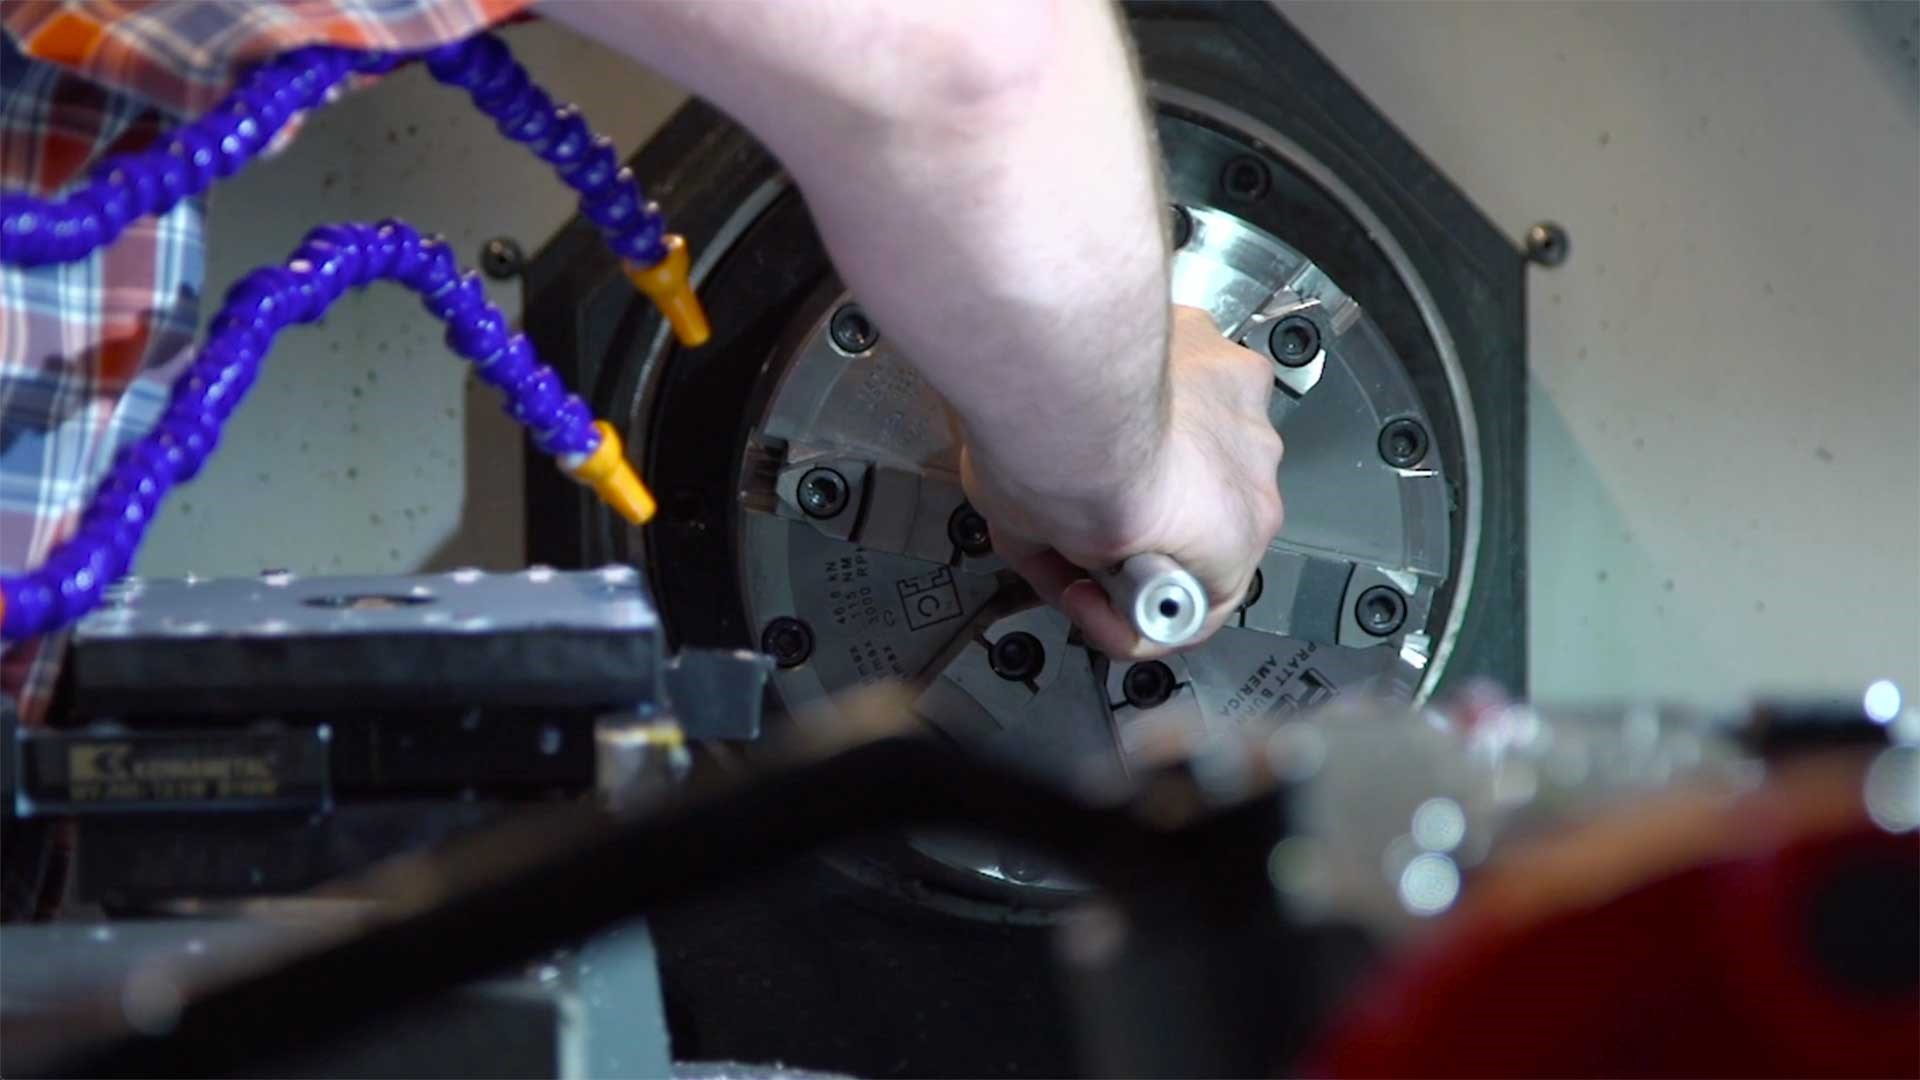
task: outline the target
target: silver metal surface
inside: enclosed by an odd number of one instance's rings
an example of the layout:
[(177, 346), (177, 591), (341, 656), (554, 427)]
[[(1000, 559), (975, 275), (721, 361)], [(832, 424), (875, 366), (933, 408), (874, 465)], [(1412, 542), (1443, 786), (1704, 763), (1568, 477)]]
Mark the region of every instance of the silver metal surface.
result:
[(1196, 578), (1175, 560), (1160, 554), (1134, 555), (1112, 570), (1093, 575), (1107, 593), (1115, 609), (1127, 617), (1134, 630), (1146, 640), (1162, 646), (1179, 647), (1193, 638), (1207, 619), (1209, 610), (1207, 594)]
[[(1458, 564), (1452, 576), (1452, 588), (1458, 596), (1470, 595), (1477, 566), (1481, 523), (1476, 500), (1482, 487), (1482, 464), (1479, 453), (1478, 423), (1456, 342), (1426, 284), (1416, 272), (1403, 247), (1374, 212), (1340, 177), (1293, 141), (1243, 111), (1189, 90), (1153, 82), (1148, 89), (1152, 101), (1210, 119), (1255, 139), (1319, 186), (1365, 228), (1369, 240), (1377, 247), (1414, 300), (1426, 330), (1433, 341), (1445, 374), (1462, 442), (1460, 450), (1465, 471), (1459, 497), (1464, 530)], [(1417, 693), (1423, 701), (1445, 669), (1458, 631), (1466, 617), (1465, 605), (1455, 604), (1436, 638)]]
[[(1193, 235), (1173, 263), (1174, 299), (1207, 309), (1234, 339), (1264, 352), (1270, 325), (1293, 315), (1312, 319), (1321, 329), (1322, 349), (1304, 366), (1272, 365), (1283, 392), (1274, 394), (1269, 414), (1289, 440), (1281, 481), (1288, 503), (1288, 524), (1271, 546), (1259, 610), (1234, 624), (1252, 631), (1289, 633), (1330, 644), (1353, 642), (1337, 633), (1359, 592), (1325, 589), (1330, 573), (1358, 579), (1392, 575), (1407, 581), (1410, 626), (1422, 625), (1436, 589), (1448, 579), (1451, 496), (1435, 450), (1406, 468), (1380, 461), (1375, 434), (1388, 419), (1411, 418), (1430, 428), (1416, 392), (1384, 337), (1359, 307), (1306, 258), (1222, 211), (1193, 207)], [(965, 499), (958, 480), (958, 455), (941, 402), (885, 337), (871, 350), (851, 358), (828, 341), (824, 311), (783, 373), (763, 425), (752, 436), (740, 483), (743, 509), (782, 517), (860, 547), (949, 565), (962, 574), (1001, 570), (999, 559), (959, 553), (946, 524)], [(844, 509), (823, 519), (800, 507), (796, 489), (804, 476), (825, 466), (846, 479), (850, 494)], [(1310, 594), (1291, 590), (1303, 561), (1322, 565)], [(1299, 602), (1323, 606), (1316, 619), (1291, 617)], [(1418, 648), (1421, 669), (1432, 651), (1429, 641)]]
[[(743, 490), (749, 507), (807, 523), (825, 534), (871, 549), (909, 555), (933, 562), (946, 562), (955, 552), (948, 530), (949, 519), (966, 500), (957, 473), (937, 468), (915, 469), (788, 441), (783, 451), (756, 444), (748, 450), (757, 467), (749, 467)], [(800, 482), (818, 469), (829, 469), (845, 482), (847, 495), (844, 506), (832, 514), (811, 512), (800, 504)], [(968, 560), (967, 570), (975, 572), (1000, 568), (999, 560)], [(770, 492), (754, 482), (771, 479)]]
[[(1378, 433), (1388, 421), (1408, 417), (1435, 431), (1399, 359), (1361, 307), (1301, 253), (1218, 208), (1190, 206), (1192, 232), (1171, 267), (1174, 298), (1207, 309), (1230, 338), (1270, 357), (1277, 386), (1269, 414), (1289, 444), (1280, 479), (1288, 504), (1287, 525), (1262, 562), (1260, 592), (1214, 637), (1128, 690), (1132, 667), (1086, 651), (1061, 616), (1045, 608), (1008, 608), (1012, 575), (993, 555), (964, 553), (948, 525), (965, 500), (958, 481), (958, 450), (944, 406), (883, 331), (874, 347), (850, 356), (830, 341), (831, 314), (850, 298), (833, 296), (802, 315), (792, 354), (768, 368), (773, 383), (742, 463), (737, 523), (742, 591), (755, 633), (777, 617), (806, 621), (816, 645), (806, 661), (774, 672), (773, 685), (788, 712), (800, 714), (856, 687), (897, 680), (916, 687), (915, 713), (950, 739), (1072, 784), (1095, 779), (1166, 742), (1226, 734), (1353, 691), (1409, 702), (1428, 684), (1435, 641), (1426, 624), (1438, 590), (1448, 586), (1451, 498), (1436, 448), (1402, 468), (1382, 461)], [(1034, 901), (1079, 887), (1054, 869), (970, 838), (940, 835), (911, 838), (914, 848), (990, 893)], [(1014, 678), (995, 664), (995, 645), (1010, 633), (1029, 634), (1046, 659), (1033, 678)], [(1390, 634), (1370, 634), (1355, 614), (1361, 595), (1382, 585), (1394, 589), (1402, 616)], [(1310, 320), (1320, 343), (1310, 357), (1275, 358), (1269, 340), (1281, 319)], [(844, 479), (847, 499), (802, 501), (801, 481), (823, 467)], [(1161, 592), (1130, 586), (1120, 592), (1147, 601), (1146, 621), (1157, 617)], [(1180, 619), (1204, 617), (1203, 605), (1181, 606)], [(1178, 640), (1180, 626), (1155, 631)]]
[(124, 579), (111, 587), (103, 604), (77, 626), (76, 641), (129, 637), (224, 638), (328, 637), (333, 635), (402, 634), (460, 635), (560, 627), (599, 631), (642, 631), (658, 629), (657, 615), (641, 589), (638, 573), (628, 566), (610, 566), (599, 570), (559, 571), (543, 566), (508, 575), (468, 569), (434, 575), (307, 577), (273, 570), (253, 578)]

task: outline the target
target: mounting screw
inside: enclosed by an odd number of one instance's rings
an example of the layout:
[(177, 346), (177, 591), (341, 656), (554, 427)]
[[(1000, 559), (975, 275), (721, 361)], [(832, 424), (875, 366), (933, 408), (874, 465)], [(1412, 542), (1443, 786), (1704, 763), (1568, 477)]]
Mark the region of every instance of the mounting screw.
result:
[(1222, 170), (1220, 184), (1224, 194), (1235, 199), (1250, 202), (1259, 200), (1267, 194), (1271, 186), (1271, 177), (1265, 164), (1258, 159), (1250, 156), (1239, 156), (1230, 160)]
[(1264, 590), (1264, 581), (1262, 571), (1256, 569), (1244, 596), (1238, 607), (1238, 612), (1244, 612), (1259, 600)]
[(1383, 426), (1378, 437), (1378, 449), (1384, 461), (1391, 466), (1398, 468), (1406, 468), (1414, 466), (1426, 456), (1429, 446), (1429, 437), (1424, 427), (1415, 419), (1402, 417), (1392, 420)]
[(1378, 637), (1386, 637), (1400, 629), (1406, 617), (1406, 600), (1397, 589), (1382, 585), (1369, 588), (1361, 594), (1356, 604), (1355, 615), (1362, 629), (1369, 634)]
[(479, 259), (480, 267), (486, 276), (495, 280), (510, 280), (519, 276), (523, 271), (525, 262), (524, 253), (516, 241), (510, 237), (502, 236), (489, 239), (483, 246)]
[(1526, 253), (1531, 261), (1546, 267), (1557, 267), (1565, 262), (1569, 254), (1570, 242), (1566, 231), (1558, 224), (1550, 221), (1538, 223), (1529, 228), (1526, 237)]
[(1321, 351), (1320, 330), (1310, 318), (1292, 314), (1276, 322), (1270, 332), (1269, 350), (1278, 362), (1287, 368), (1298, 368), (1308, 365)]
[(819, 519), (831, 518), (842, 512), (848, 504), (849, 488), (846, 478), (831, 468), (819, 467), (810, 470), (803, 475), (797, 485), (797, 502), (808, 516)]
[(793, 668), (806, 661), (814, 649), (814, 639), (809, 626), (797, 618), (782, 616), (769, 622), (762, 634), (761, 643), (762, 651), (771, 657), (780, 668)]
[(984, 556), (991, 552), (992, 548), (989, 527), (985, 519), (967, 503), (962, 503), (949, 518), (948, 533), (951, 540), (962, 553), (971, 556)]
[(839, 308), (830, 319), (829, 330), (831, 340), (836, 348), (850, 356), (864, 353), (873, 348), (879, 339), (879, 331), (858, 305), (849, 303)]
[(1170, 204), (1168, 208), (1169, 214), (1169, 227), (1171, 250), (1177, 252), (1184, 248), (1191, 239), (1193, 226), (1191, 216), (1185, 208), (1177, 204)]
[(1165, 663), (1158, 661), (1148, 661), (1132, 665), (1123, 676), (1122, 685), (1123, 696), (1129, 705), (1142, 709), (1155, 708), (1169, 700), (1175, 688), (1175, 679), (1171, 670)]
[(1011, 681), (1025, 682), (1035, 678), (1044, 667), (1045, 659), (1044, 647), (1034, 635), (1023, 631), (1006, 633), (992, 645), (989, 654), (990, 667), (1001, 678)]

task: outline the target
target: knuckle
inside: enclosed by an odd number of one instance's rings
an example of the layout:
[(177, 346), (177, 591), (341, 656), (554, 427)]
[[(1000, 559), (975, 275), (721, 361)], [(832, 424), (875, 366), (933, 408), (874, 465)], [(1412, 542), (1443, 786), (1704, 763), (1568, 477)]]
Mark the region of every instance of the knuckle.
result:
[(1284, 442), (1276, 429), (1263, 416), (1258, 423), (1250, 424), (1243, 444), (1246, 468), (1265, 483), (1265, 478), (1276, 472), (1284, 456)]
[(1234, 346), (1240, 362), (1235, 366), (1240, 379), (1249, 392), (1256, 393), (1264, 400), (1271, 395), (1274, 385), (1273, 365), (1267, 358), (1243, 346)]
[(1269, 423), (1263, 423), (1256, 439), (1256, 444), (1263, 456), (1277, 465), (1284, 454), (1284, 441), (1278, 430)]
[(1272, 403), (1273, 385), (1270, 379), (1263, 374), (1262, 378), (1248, 382), (1245, 392), (1245, 401), (1247, 409), (1259, 420), (1270, 425), (1268, 414)]
[(1278, 533), (1284, 523), (1284, 507), (1283, 502), (1277, 490), (1270, 488), (1262, 490), (1255, 504), (1255, 522), (1264, 543)]

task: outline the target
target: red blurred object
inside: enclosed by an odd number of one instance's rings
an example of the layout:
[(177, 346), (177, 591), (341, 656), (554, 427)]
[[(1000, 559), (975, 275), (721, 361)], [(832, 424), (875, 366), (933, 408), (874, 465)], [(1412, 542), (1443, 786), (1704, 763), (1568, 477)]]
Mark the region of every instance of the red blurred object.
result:
[(1637, 809), (1628, 819), (1580, 830), (1490, 868), (1449, 924), (1361, 994), (1324, 1043), (1309, 1072), (1342, 1077), (1645, 1076), (1920, 1076), (1920, 837), (1882, 833), (1859, 812), (1859, 761), (1827, 762), (1737, 799), (1697, 800)]

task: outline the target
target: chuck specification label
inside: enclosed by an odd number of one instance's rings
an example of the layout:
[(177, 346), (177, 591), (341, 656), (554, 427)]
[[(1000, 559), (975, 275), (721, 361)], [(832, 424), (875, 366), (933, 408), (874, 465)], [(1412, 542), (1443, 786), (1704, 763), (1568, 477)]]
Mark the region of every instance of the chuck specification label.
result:
[(1313, 643), (1306, 643), (1283, 662), (1278, 654), (1267, 655), (1231, 694), (1213, 710), (1216, 716), (1241, 722), (1249, 722), (1254, 719), (1283, 719), (1301, 710), (1329, 700), (1338, 693), (1338, 688), (1322, 671), (1306, 666), (1319, 647)]
[(329, 801), (329, 732), (324, 726), (263, 731), (172, 732), (89, 729), (24, 733), (16, 745), (22, 782), (16, 805), (22, 815), (211, 810), (322, 809)]

